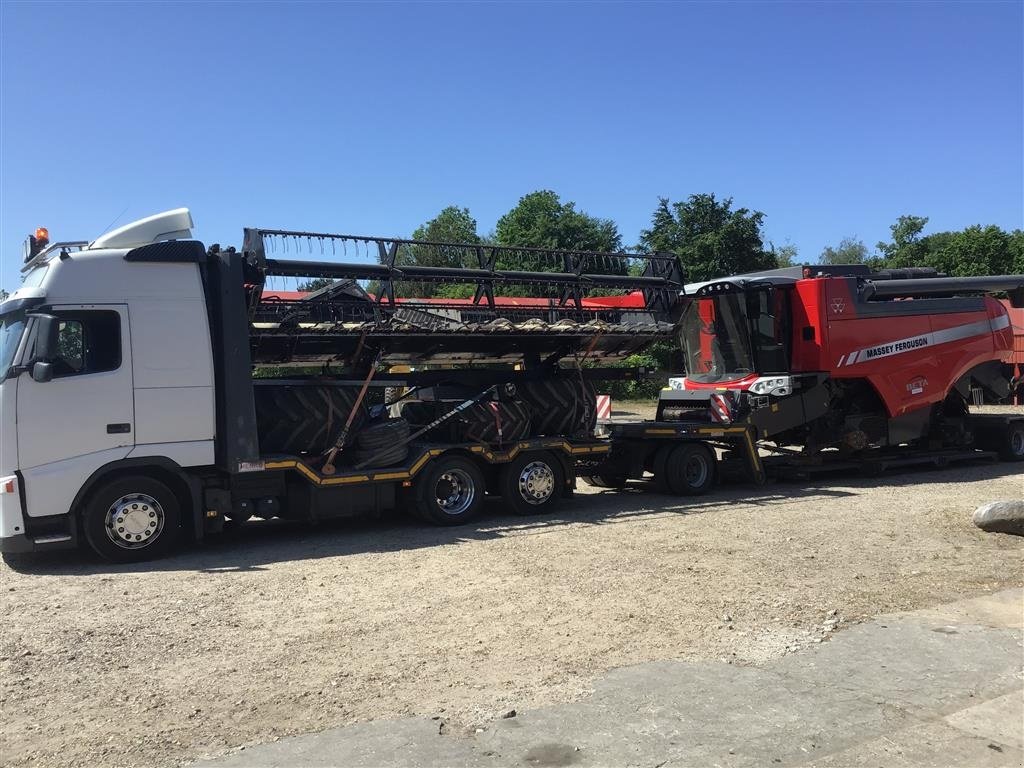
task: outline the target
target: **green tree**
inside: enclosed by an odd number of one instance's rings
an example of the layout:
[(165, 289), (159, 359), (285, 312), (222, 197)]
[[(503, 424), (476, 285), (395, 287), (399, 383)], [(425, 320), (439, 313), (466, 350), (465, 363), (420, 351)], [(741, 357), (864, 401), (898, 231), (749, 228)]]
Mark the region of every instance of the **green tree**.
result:
[(330, 278), (315, 278), (299, 284), (297, 288), (298, 291), (310, 293), (316, 291), (329, 285), (335, 282)]
[[(499, 269), (534, 272), (561, 271), (565, 268), (563, 263), (546, 255), (514, 250), (514, 246), (612, 253), (622, 252), (622, 240), (614, 221), (595, 217), (577, 209), (574, 202), (563, 203), (554, 191), (542, 190), (523, 196), (513, 208), (497, 221), (494, 240), (496, 244), (510, 248), (499, 252), (497, 263)], [(589, 260), (583, 270), (590, 273), (626, 274), (630, 266), (628, 258)], [(517, 286), (499, 287), (498, 292), (505, 294), (544, 296), (552, 294), (550, 290), (542, 286)]]
[(778, 268), (797, 266), (797, 260), (798, 250), (796, 246), (790, 243), (784, 245), (776, 249), (772, 243), (772, 250), (775, 256), (776, 264)]
[(1011, 274), (1024, 274), (1024, 230), (1017, 229), (1010, 232), (1011, 270)]
[(502, 245), (605, 252), (619, 252), (622, 248), (622, 241), (616, 225), (612, 220), (594, 217), (576, 209), (574, 202), (563, 203), (554, 191), (542, 190), (525, 195), (518, 201), (517, 205), (498, 220), (495, 233), (497, 243)]
[(480, 242), (480, 238), (477, 233), (477, 221), (472, 217), (468, 208), (460, 208), (456, 206), (447, 206), (437, 216), (421, 225), (413, 232), (412, 239), (436, 242), (476, 244)]
[(892, 238), (890, 242), (878, 242), (877, 248), (881, 255), (886, 267), (899, 268), (917, 266), (923, 266), (927, 247), (920, 235), (928, 221), (927, 217), (905, 215), (899, 217), (896, 223), (890, 226)]
[(882, 256), (880, 265), (893, 268), (928, 267), (952, 276), (970, 276), (994, 274), (1019, 273), (1024, 271), (1024, 231), (1018, 229), (1008, 233), (995, 225), (973, 225), (957, 231), (945, 231), (924, 235), (923, 230), (928, 218), (902, 215), (892, 227), (892, 242), (878, 244)]
[(863, 264), (868, 260), (869, 254), (867, 246), (859, 239), (852, 237), (844, 237), (836, 247), (826, 246), (819, 257), (819, 263), (826, 265), (840, 265)]
[[(467, 208), (449, 205), (432, 218), (415, 229), (411, 239), (425, 241), (430, 244), (403, 245), (397, 252), (395, 262), (397, 266), (406, 265), (445, 267), (476, 266), (463, 263), (467, 251), (463, 248), (454, 248), (444, 244), (476, 244), (482, 242), (477, 233), (477, 223)], [(475, 287), (466, 285), (416, 282), (400, 282), (395, 285), (396, 295), (411, 298), (471, 296)], [(368, 290), (372, 293), (380, 288), (373, 283)]]
[(641, 247), (651, 251), (672, 252), (677, 254), (688, 281), (697, 282), (725, 276), (774, 268), (778, 265), (775, 252), (765, 249), (761, 230), (764, 218), (764, 213), (743, 208), (732, 210), (732, 197), (719, 201), (714, 194), (696, 194), (683, 201), (672, 203), (666, 198), (661, 198), (652, 216), (650, 228), (641, 232)]
[(922, 240), (925, 248), (924, 264), (952, 276), (969, 276), (1007, 274), (1014, 270), (1015, 252), (1014, 234), (1006, 232), (994, 225), (985, 226), (974, 225), (957, 232), (943, 232), (927, 236)]

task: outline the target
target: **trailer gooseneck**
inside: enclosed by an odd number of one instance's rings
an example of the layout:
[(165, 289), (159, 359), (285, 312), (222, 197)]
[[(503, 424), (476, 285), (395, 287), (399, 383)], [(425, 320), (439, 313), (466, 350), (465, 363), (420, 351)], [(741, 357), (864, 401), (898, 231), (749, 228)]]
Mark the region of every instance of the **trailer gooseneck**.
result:
[[(27, 242), (23, 284), (0, 309), (0, 551), (23, 552), (87, 545), (106, 558), (123, 561), (151, 558), (255, 515), (312, 521), (406, 507), (430, 523), (452, 525), (472, 519), (489, 493), (520, 514), (542, 512), (573, 492), (578, 474), (610, 488), (650, 472), (672, 493), (706, 492), (732, 457), (757, 482), (777, 465), (761, 456), (766, 447), (799, 468), (879, 460), (880, 452), (981, 456), (988, 446), (1013, 459), (1024, 458), (1024, 424), (1011, 418), (981, 422), (964, 407), (964, 395), (979, 385), (999, 395), (1009, 387), (1000, 364), (1010, 343), (1005, 311), (984, 294), (1001, 289), (1020, 299), (1024, 277), (953, 280), (929, 275), (807, 274), (777, 272), (685, 287), (673, 255), (612, 254), (433, 242), (247, 228), (240, 251), (193, 242), (187, 209), (142, 219), (89, 242), (48, 243), (44, 229)], [(614, 426), (611, 438), (595, 438), (595, 381), (640, 373), (611, 365), (659, 341), (678, 339), (687, 359), (687, 376), (662, 393), (657, 421)], [(327, 278), (321, 289), (306, 293), (280, 287), (292, 278)]]

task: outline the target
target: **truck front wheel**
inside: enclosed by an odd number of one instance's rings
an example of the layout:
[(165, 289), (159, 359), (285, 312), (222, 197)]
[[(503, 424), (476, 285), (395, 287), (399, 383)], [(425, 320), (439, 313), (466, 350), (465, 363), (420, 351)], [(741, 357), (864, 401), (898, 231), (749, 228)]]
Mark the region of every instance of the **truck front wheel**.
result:
[(92, 493), (83, 511), (83, 526), (85, 537), (92, 549), (105, 559), (116, 562), (136, 562), (160, 557), (171, 551), (178, 542), (181, 532), (181, 516), (179, 500), (164, 483), (143, 475), (121, 476), (103, 485)]

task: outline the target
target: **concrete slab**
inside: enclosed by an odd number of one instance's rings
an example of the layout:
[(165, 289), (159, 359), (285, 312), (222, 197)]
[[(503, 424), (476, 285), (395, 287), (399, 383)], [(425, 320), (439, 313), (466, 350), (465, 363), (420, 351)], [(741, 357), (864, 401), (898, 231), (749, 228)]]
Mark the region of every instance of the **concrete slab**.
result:
[(268, 768), (275, 766), (511, 766), (732, 766), (868, 766), (1020, 765), (1024, 739), (1021, 703), (1022, 623), (1017, 612), (1022, 590), (912, 613), (891, 615), (837, 632), (830, 641), (755, 668), (716, 662), (663, 661), (614, 670), (596, 682), (593, 693), (581, 701), (524, 712), (514, 718), (496, 721), (473, 737), (440, 734), (437, 721), (418, 719), (369, 723), (283, 740), (196, 764), (202, 766)]
[(1021, 631), (968, 624), (946, 624), (935, 626), (908, 616), (894, 616), (849, 628), (810, 652), (790, 655), (769, 667), (787, 678), (795, 693), (822, 696), (821, 689), (824, 685), (837, 693), (846, 692), (869, 697), (879, 705), (924, 717), (952, 712), (1021, 687)]
[[(1024, 626), (1024, 589), (1009, 589), (992, 594), (953, 602), (895, 615), (909, 617), (942, 625), (957, 624), (974, 624), (979, 626), (1018, 629)], [(881, 615), (878, 620), (889, 618), (893, 615)]]
[(970, 736), (941, 722), (921, 723), (921, 724), (865, 742), (821, 758), (810, 760), (802, 765), (818, 768), (949, 768), (957, 767), (984, 768), (1017, 768), (1024, 763), (1024, 754), (1021, 750), (982, 738)]
[(292, 738), (235, 751), (214, 761), (200, 763), (225, 768), (293, 768), (297, 766), (343, 766), (347, 768), (379, 768), (386, 765), (399, 765), (417, 768), (428, 766), (466, 766), (472, 768), (482, 765), (491, 765), (474, 752), (471, 743), (464, 739), (439, 737), (439, 722), (424, 718), (389, 721), (376, 721)]
[(947, 716), (945, 720), (948, 724), (960, 730), (978, 737), (1022, 750), (1024, 750), (1024, 690), (1017, 690), (1004, 696), (989, 700)]

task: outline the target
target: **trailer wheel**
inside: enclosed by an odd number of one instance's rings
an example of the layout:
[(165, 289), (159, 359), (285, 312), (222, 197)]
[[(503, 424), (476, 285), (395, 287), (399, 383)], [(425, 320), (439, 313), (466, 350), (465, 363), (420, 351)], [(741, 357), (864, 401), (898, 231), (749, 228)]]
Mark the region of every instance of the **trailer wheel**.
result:
[(654, 481), (659, 490), (670, 493), (673, 492), (669, 480), (669, 458), (674, 450), (678, 445), (673, 442), (666, 442), (655, 451), (651, 466), (651, 471), (654, 477)]
[(92, 493), (83, 511), (83, 527), (86, 539), (93, 550), (103, 558), (116, 562), (135, 562), (157, 558), (168, 554), (181, 538), (181, 517), (179, 500), (164, 483), (143, 475), (131, 475), (120, 477), (105, 484)]
[(464, 523), (476, 516), (482, 503), (485, 492), (485, 482), (482, 472), (471, 460), (455, 455), (439, 458), (421, 474), (414, 486), (413, 503), (415, 513), (423, 520), (439, 525), (456, 525)]
[(999, 453), (1002, 460), (1015, 462), (1024, 461), (1024, 422), (1017, 421), (1010, 423), (1007, 427), (1003, 446)]
[(502, 468), (500, 474), (499, 487), (503, 502), (514, 513), (522, 515), (540, 514), (550, 510), (561, 496), (565, 480), (563, 468), (557, 458), (548, 452), (532, 452), (518, 457)]
[(707, 446), (695, 443), (684, 443), (676, 446), (668, 457), (666, 468), (666, 480), (670, 491), (677, 495), (703, 495), (711, 489), (715, 480), (715, 456)]

